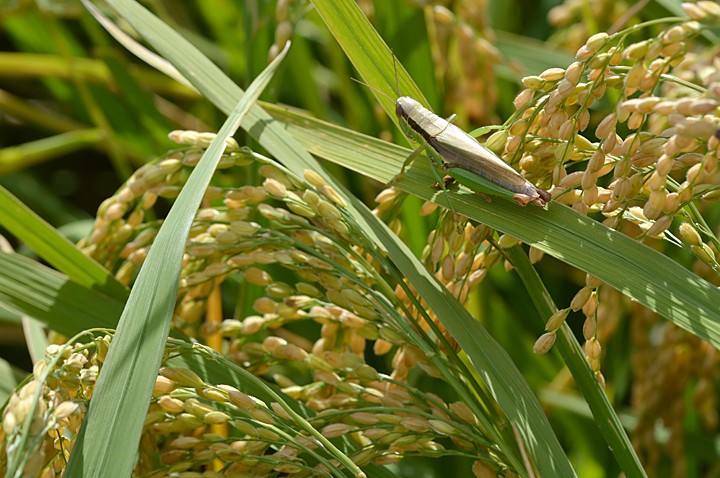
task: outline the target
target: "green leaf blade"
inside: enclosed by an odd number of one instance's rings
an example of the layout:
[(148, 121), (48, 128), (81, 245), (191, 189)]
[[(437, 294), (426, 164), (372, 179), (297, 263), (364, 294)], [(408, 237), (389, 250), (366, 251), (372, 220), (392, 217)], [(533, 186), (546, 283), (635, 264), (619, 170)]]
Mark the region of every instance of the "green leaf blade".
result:
[(166, 341), (175, 304), (182, 257), (187, 236), (203, 195), (225, 148), (225, 141), (232, 134), (268, 83), (287, 50), (287, 47), (252, 84), (194, 170), (163, 224), (134, 285), (94, 391), (93, 397), (67, 467), (66, 476), (105, 477), (109, 469), (119, 476), (131, 476), (138, 450), (126, 444), (139, 442), (145, 415), (137, 410), (140, 404), (148, 405)]
[(95, 288), (117, 299), (124, 300), (127, 296), (127, 289), (121, 284), (106, 270), (92, 259), (86, 256), (64, 237), (4, 188), (0, 186), (0, 223), (19, 239), (29, 246), (34, 252), (79, 284)]

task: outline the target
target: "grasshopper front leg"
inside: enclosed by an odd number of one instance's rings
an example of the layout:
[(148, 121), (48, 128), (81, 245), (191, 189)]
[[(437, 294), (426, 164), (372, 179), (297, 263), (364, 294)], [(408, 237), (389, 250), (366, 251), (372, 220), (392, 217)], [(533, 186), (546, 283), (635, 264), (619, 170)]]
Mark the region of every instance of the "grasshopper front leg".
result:
[(401, 180), (404, 176), (406, 168), (419, 156), (422, 151), (424, 147), (420, 146), (414, 150), (404, 161), (401, 168), (400, 172), (393, 177), (387, 185), (394, 185), (397, 181)]
[[(400, 123), (401, 128), (405, 136), (411, 138), (420, 144), (404, 161), (402, 165), (401, 170), (389, 183), (391, 186), (404, 177), (405, 171), (410, 164), (419, 156), (423, 149), (427, 149), (429, 158), (435, 168), (446, 165), (443, 160), (418, 132), (414, 131), (410, 125), (401, 116)], [(455, 119), (456, 115), (454, 114), (445, 120), (450, 124)], [(442, 181), (438, 181), (439, 185)]]

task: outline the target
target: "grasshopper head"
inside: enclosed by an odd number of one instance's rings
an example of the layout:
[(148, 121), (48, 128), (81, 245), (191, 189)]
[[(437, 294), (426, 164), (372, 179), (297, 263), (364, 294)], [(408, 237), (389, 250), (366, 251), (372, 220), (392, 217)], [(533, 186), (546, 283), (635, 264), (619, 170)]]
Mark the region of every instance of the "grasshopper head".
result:
[(396, 107), (396, 115), (400, 118), (406, 119), (406, 121), (411, 113), (419, 107), (423, 106), (416, 100), (410, 97), (406, 96), (401, 96), (395, 101)]

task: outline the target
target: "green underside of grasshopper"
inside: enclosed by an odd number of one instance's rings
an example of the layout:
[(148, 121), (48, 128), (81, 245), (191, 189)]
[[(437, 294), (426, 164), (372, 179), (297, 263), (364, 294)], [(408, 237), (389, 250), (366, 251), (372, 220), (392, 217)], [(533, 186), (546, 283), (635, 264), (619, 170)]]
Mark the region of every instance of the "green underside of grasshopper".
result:
[(459, 183), (480, 194), (496, 197), (516, 202), (515, 193), (506, 189), (475, 173), (461, 168), (452, 167), (447, 169), (447, 173)]

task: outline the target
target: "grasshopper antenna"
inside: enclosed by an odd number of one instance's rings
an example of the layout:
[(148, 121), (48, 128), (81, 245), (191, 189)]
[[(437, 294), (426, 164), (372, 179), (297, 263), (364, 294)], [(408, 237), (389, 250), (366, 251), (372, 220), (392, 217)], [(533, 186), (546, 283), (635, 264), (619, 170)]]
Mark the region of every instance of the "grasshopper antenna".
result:
[(399, 98), (401, 96), (399, 86), (399, 82), (397, 70), (397, 59), (395, 55), (394, 56), (394, 52), (391, 48), (391, 52), (393, 60), (393, 64), (394, 72), (396, 87), (396, 93)]
[[(442, 157), (437, 153), (434, 154), (439, 158), (437, 162), (432, 158), (434, 150), (426, 142), (424, 147), (421, 142), (421, 146), (412, 152), (404, 161), (400, 172), (390, 181), (389, 185), (394, 185), (399, 179), (403, 177), (406, 168), (420, 153), (423, 149), (427, 149), (430, 154), (431, 164), (431, 168), (437, 181), (438, 187), (445, 195), (448, 207), (452, 213), (454, 217), (459, 217), (451, 201), (445, 184), (443, 180), (437, 172), (437, 164), (442, 164)], [(384, 96), (396, 105), (396, 113), (402, 130), (408, 138), (413, 136), (405, 131), (408, 125), (404, 119), (405, 114), (404, 109), (399, 100), (394, 100), (386, 93), (368, 84), (354, 78), (350, 78), (354, 81)], [(395, 78), (396, 92), (400, 99), (399, 81), (397, 63), (397, 59), (392, 50), (393, 67)], [(429, 111), (422, 107), (419, 109), (425, 110), (427, 115), (434, 115)], [(408, 127), (412, 132), (412, 126)], [(420, 113), (414, 114), (423, 114), (421, 110)], [(410, 100), (416, 103), (418, 103), (414, 100)], [(417, 133), (422, 134), (419, 130)], [(444, 130), (439, 133), (441, 134)]]
[(352, 80), (384, 96), (390, 100), (391, 102), (395, 103), (396, 101), (394, 100), (386, 93), (377, 88), (374, 87), (360, 80), (351, 77), (351, 81)]
[[(391, 48), (391, 52), (393, 60), (393, 67), (395, 79), (396, 93), (398, 98), (401, 96), (399, 86), (399, 81), (397, 71), (397, 59), (395, 55), (393, 50)], [(384, 96), (394, 103), (396, 103), (396, 100), (394, 100), (386, 93), (360, 80), (351, 77), (351, 81), (352, 80), (380, 94)]]

